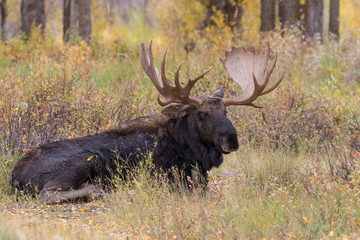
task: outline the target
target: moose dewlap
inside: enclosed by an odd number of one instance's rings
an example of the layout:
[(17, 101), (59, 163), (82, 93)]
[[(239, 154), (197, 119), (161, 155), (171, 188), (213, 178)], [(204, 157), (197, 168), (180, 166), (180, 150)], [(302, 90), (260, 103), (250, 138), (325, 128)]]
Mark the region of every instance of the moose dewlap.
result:
[[(102, 192), (98, 183), (105, 187), (114, 174), (119, 174), (123, 177), (143, 160), (145, 156), (152, 152), (152, 160), (156, 168), (167, 172), (170, 180), (173, 176), (170, 170), (175, 167), (184, 177), (185, 184), (191, 176), (195, 167), (206, 185), (207, 171), (220, 165), (223, 161), (223, 155), (237, 150), (239, 146), (235, 128), (226, 116), (226, 106), (233, 105), (244, 105), (258, 107), (253, 103), (258, 97), (274, 90), (280, 83), (284, 75), (271, 87), (265, 90), (276, 63), (276, 57), (271, 67), (267, 70), (267, 63), (270, 52), (269, 44), (265, 54), (255, 53), (254, 48), (233, 48), (231, 52), (226, 52), (225, 59), (221, 59), (230, 78), (239, 85), (244, 95), (241, 99), (226, 99), (222, 90), (218, 90), (211, 96), (192, 97), (189, 95), (192, 87), (212, 69), (210, 69), (193, 79), (189, 79), (187, 86), (181, 86), (179, 79), (180, 64), (174, 75), (175, 87), (170, 84), (165, 74), (166, 49), (163, 57), (160, 73), (154, 64), (151, 43), (148, 47), (141, 45), (141, 63), (144, 70), (158, 91), (158, 103), (163, 107), (168, 106), (159, 114), (137, 118), (110, 130), (98, 134), (72, 139), (65, 139), (60, 141), (44, 144), (28, 152), (19, 159), (12, 173), (11, 183), (12, 187), (30, 194), (40, 193), (39, 200), (44, 203), (52, 203), (75, 200), (75, 199), (101, 196)], [(120, 173), (119, 166), (123, 169)]]

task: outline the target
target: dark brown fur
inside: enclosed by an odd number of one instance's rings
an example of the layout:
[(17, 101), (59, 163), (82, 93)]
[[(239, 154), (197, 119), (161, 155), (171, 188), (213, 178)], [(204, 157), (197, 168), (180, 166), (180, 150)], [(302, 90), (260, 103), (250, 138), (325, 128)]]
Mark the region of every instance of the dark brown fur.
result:
[(95, 185), (101, 182), (103, 186), (108, 184), (114, 173), (126, 177), (127, 173), (141, 161), (151, 152), (153, 161), (156, 168), (166, 172), (175, 167), (185, 175), (185, 182), (188, 177), (192, 177), (193, 168), (197, 167), (203, 178), (207, 179), (207, 171), (220, 165), (223, 160), (222, 154), (234, 151), (238, 148), (238, 144), (236, 130), (226, 116), (226, 109), (221, 99), (217, 94), (213, 96), (203, 96), (203, 103), (197, 107), (179, 104), (167, 107), (159, 115), (140, 117), (112, 129), (99, 134), (72, 139), (67, 139), (42, 145), (24, 155), (17, 163), (12, 173), (11, 185), (15, 188), (33, 194), (40, 191), (40, 201), (47, 203), (65, 201), (90, 195), (97, 196), (101, 195), (101, 190)]

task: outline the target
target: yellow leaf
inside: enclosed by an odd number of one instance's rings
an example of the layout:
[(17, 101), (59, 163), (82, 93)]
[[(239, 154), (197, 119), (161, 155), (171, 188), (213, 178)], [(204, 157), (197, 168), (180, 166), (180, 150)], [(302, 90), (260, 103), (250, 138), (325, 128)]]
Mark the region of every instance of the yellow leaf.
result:
[(295, 232), (289, 232), (291, 233), (287, 233), (287, 234), (290, 238), (295, 239), (297, 238), (295, 234), (293, 233)]
[(26, 135), (24, 135), (22, 139), (23, 142), (26, 143), (27, 143), (26, 139), (25, 141)]
[(34, 216), (34, 213), (29, 213), (28, 216), (30, 217)]
[(6, 164), (13, 161), (12, 159), (5, 161), (5, 165)]
[(87, 208), (79, 208), (79, 211), (84, 212), (86, 209)]
[(304, 216), (303, 215), (303, 219), (308, 225), (309, 221), (308, 218)]
[(87, 160), (88, 161), (89, 161), (95, 156), (91, 155), (93, 156), (88, 157)]

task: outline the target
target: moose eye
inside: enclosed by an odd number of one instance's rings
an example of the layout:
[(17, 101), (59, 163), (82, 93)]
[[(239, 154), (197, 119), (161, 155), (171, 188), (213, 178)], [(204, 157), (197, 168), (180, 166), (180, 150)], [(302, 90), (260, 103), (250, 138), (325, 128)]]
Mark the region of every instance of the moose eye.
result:
[(199, 112), (198, 115), (199, 118), (202, 122), (205, 118), (205, 114), (203, 112)]

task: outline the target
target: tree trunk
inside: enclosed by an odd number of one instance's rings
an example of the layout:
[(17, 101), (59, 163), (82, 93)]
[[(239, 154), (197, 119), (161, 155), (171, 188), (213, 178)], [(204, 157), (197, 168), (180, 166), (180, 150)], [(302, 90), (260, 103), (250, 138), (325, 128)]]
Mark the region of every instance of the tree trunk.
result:
[(105, 0), (106, 7), (105, 5), (106, 9), (106, 21), (111, 25), (115, 24), (114, 23), (114, 19), (113, 19), (115, 4), (115, 0), (107, 0), (106, 2)]
[(261, 0), (261, 22), (260, 31), (264, 32), (273, 30), (275, 27), (275, 0)]
[(300, 19), (300, 1), (298, 0), (284, 0), (279, 2), (279, 15), (282, 29), (287, 28), (295, 27)]
[(77, 9), (79, 14), (78, 21), (78, 32), (79, 34), (84, 40), (89, 41), (91, 36), (91, 30), (92, 32), (91, 25), (91, 0), (75, 0), (76, 6), (77, 4)]
[(330, 18), (329, 29), (330, 33), (334, 34), (337, 40), (339, 37), (339, 0), (330, 0)]
[(63, 0), (63, 38), (65, 42), (68, 42), (70, 38), (70, 34), (71, 18), (71, 0)]
[(312, 38), (315, 34), (319, 34), (319, 35), (322, 40), (322, 35), (323, 15), (323, 0), (308, 0), (306, 1), (305, 12), (305, 29), (307, 37), (308, 37)]
[(233, 31), (236, 30), (238, 34), (239, 33), (241, 32), (241, 20), (243, 12), (242, 5), (241, 7), (242, 1), (243, 0), (210, 0), (210, 2), (206, 4), (207, 10), (207, 15), (205, 20), (204, 21), (204, 27), (208, 26), (209, 25), (215, 25), (215, 24), (212, 19), (211, 19), (215, 12), (219, 11), (224, 14), (225, 18), (225, 21), (226, 25), (230, 27)]
[(5, 40), (6, 39), (5, 26), (7, 15), (7, 13), (6, 0), (2, 0), (1, 2), (0, 0), (0, 10), (1, 26), (1, 36), (2, 40)]
[(42, 32), (44, 31), (45, 27), (45, 0), (22, 0), (21, 3), (21, 30), (25, 33), (27, 38), (29, 37), (31, 31), (31, 27), (33, 26), (37, 26), (41, 24), (41, 28)]
[(225, 7), (224, 7), (223, 11), (226, 17), (227, 23), (227, 25), (234, 31), (235, 29), (237, 33), (241, 33), (241, 20), (243, 12), (241, 5), (242, 1), (243, 0), (235, 0), (233, 1), (226, 1)]
[(89, 43), (92, 29), (91, 28), (91, 0), (63, 0), (63, 37), (65, 42), (70, 41), (71, 34), (76, 33), (83, 39)]

